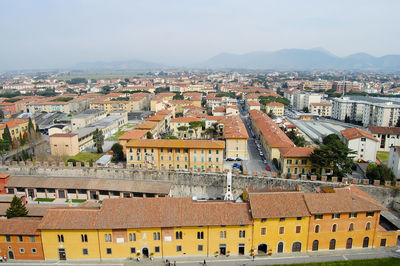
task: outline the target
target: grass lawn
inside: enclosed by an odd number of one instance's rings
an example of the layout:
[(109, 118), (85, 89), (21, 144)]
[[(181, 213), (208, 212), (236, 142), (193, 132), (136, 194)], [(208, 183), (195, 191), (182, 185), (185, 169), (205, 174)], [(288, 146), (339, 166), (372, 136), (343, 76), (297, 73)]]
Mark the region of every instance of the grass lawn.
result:
[(46, 198), (37, 198), (33, 201), (42, 202), (52, 202), (56, 199)]
[(389, 159), (389, 152), (386, 152), (378, 151), (377, 154), (378, 159), (383, 162), (387, 162)]
[(400, 265), (400, 259), (396, 258), (380, 258), (382, 259), (377, 259), (357, 260), (339, 261), (327, 262), (319, 263), (315, 263), (293, 264), (297, 266), (299, 265), (320, 266), (324, 265), (333, 266), (351, 266), (355, 265), (370, 266), (383, 266), (387, 265), (389, 266), (396, 265)]
[(127, 131), (119, 130), (112, 136), (107, 140), (118, 141), (118, 138)]
[[(85, 199), (72, 199), (72, 203), (82, 203), (86, 201)], [(67, 202), (70, 200), (66, 199), (66, 203)]]
[(91, 159), (94, 162), (100, 158), (103, 154), (104, 153), (90, 153), (84, 152), (77, 154), (78, 155), (68, 157), (65, 161), (66, 163), (68, 159), (74, 159), (78, 161), (85, 162), (89, 162)]

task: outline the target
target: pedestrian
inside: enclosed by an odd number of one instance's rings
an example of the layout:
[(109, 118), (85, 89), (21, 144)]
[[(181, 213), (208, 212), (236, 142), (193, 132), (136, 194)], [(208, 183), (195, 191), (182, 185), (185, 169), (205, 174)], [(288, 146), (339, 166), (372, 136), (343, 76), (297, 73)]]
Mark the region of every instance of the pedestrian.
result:
[(169, 260), (167, 258), (166, 262), (166, 266), (170, 266)]
[(255, 259), (255, 255), (252, 256), (252, 260), (254, 263)]
[(0, 256), (0, 263), (4, 262), (3, 261), (3, 258), (4, 257)]
[(5, 254), (4, 256), (4, 260), (3, 258), (4, 262), (7, 262), (7, 259)]
[(174, 266), (176, 266), (176, 261), (174, 261)]
[(207, 265), (206, 262), (205, 258), (203, 264), (203, 265)]

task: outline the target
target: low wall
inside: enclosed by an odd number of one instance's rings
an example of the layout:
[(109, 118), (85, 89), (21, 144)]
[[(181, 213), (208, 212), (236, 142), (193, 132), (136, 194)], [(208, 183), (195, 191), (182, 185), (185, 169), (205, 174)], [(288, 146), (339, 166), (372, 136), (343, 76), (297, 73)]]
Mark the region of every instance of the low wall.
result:
[[(26, 165), (12, 163), (8, 165), (0, 165), (0, 172), (6, 172), (13, 176), (40, 176), (57, 177), (82, 177), (142, 180), (147, 181), (163, 181), (172, 183), (171, 194), (173, 196), (189, 197), (195, 196), (199, 198), (223, 198), (225, 192), (226, 182), (226, 175), (219, 173), (207, 173), (176, 171), (162, 171), (146, 169), (131, 169), (119, 167), (87, 167), (89, 166), (76, 167), (44, 163), (39, 166), (38, 164)], [(334, 182), (323, 179), (325, 181), (318, 181), (312, 176), (310, 181), (303, 177), (302, 179), (269, 177), (252, 173), (252, 176), (246, 175), (233, 174), (232, 179), (232, 185), (234, 197), (239, 196), (246, 187), (263, 188), (275, 187), (279, 186), (288, 189), (294, 189), (299, 188), (305, 192), (313, 192), (318, 191), (320, 186), (335, 187), (346, 185), (341, 182)], [(357, 186), (383, 204), (388, 207), (392, 207), (393, 201), (400, 201), (400, 190), (397, 188), (374, 185), (358, 185)], [(346, 183), (347, 179), (342, 181)]]

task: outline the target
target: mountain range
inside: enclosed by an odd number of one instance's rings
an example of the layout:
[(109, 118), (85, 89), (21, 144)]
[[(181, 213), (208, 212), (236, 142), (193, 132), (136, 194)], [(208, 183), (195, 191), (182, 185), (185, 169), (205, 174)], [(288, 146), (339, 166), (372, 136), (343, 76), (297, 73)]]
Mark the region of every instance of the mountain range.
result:
[(284, 49), (272, 52), (253, 52), (242, 54), (222, 53), (202, 62), (184, 66), (168, 66), (161, 64), (138, 60), (107, 62), (88, 62), (78, 64), (74, 69), (91, 70), (147, 70), (173, 68), (178, 67), (178, 68), (217, 69), (244, 69), (267, 70), (343, 70), (400, 71), (400, 55), (386, 55), (381, 57), (377, 57), (364, 53), (358, 53), (343, 57), (336, 56), (328, 51), (321, 48), (314, 48), (312, 49)]

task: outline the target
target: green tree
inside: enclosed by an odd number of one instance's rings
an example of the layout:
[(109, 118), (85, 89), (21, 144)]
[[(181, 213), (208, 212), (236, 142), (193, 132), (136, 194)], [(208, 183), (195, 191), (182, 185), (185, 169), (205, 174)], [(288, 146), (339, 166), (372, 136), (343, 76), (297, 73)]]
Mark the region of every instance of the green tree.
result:
[(2, 109), (0, 109), (0, 119), (4, 119), (4, 113)]
[(12, 139), (10, 131), (8, 126), (6, 123), (6, 126), (2, 135), (3, 140), (5, 140), (8, 144), (9, 142), (9, 149), (12, 143)]
[(336, 134), (331, 134), (323, 139), (323, 145), (318, 148), (314, 149), (314, 152), (309, 156), (313, 166), (319, 168), (321, 174), (323, 168), (329, 168), (333, 169), (333, 175), (340, 177), (344, 177), (344, 175), (350, 172), (353, 164), (353, 160), (351, 155), (355, 153), (355, 152), (349, 149), (340, 139)]
[(9, 220), (9, 218), (18, 217), (26, 217), (28, 213), (28, 211), (24, 205), (22, 204), (22, 200), (16, 196), (14, 196), (10, 204), (10, 206), (6, 211), (6, 216)]
[(368, 165), (366, 175), (370, 180), (379, 180), (382, 182), (387, 181), (391, 181), (391, 182), (395, 181), (396, 178), (391, 169), (384, 165), (383, 164), (379, 165), (373, 163)]
[(30, 133), (32, 133), (30, 132), (34, 130), (34, 126), (31, 118), (29, 118), (28, 123), (28, 132)]
[(179, 131), (184, 131), (188, 130), (188, 127), (186, 126), (181, 126), (177, 128)]
[(115, 143), (111, 148), (112, 152), (113, 150), (113, 154), (112, 161), (115, 162), (120, 162), (124, 160), (123, 146), (118, 143)]
[(174, 97), (173, 95), (173, 100), (183, 100), (184, 98), (184, 96), (179, 92), (178, 91)]
[(151, 131), (148, 131), (146, 134), (147, 139), (153, 139), (154, 137)]
[(297, 147), (304, 147), (306, 143), (306, 141), (303, 136), (300, 135), (300, 136), (296, 134), (297, 133), (293, 130), (289, 130), (291, 131), (286, 132), (286, 134), (293, 142)]
[(304, 113), (309, 113), (309, 108), (308, 107), (304, 107), (303, 110)]
[(272, 108), (268, 113), (267, 115), (272, 119), (275, 119), (276, 117), (273, 111), (272, 112)]
[(191, 121), (193, 122), (189, 122), (189, 128), (194, 130), (195, 132), (196, 138), (198, 138), (198, 129), (201, 128), (205, 128), (205, 122), (199, 121)]
[(93, 138), (95, 145), (97, 149), (97, 153), (101, 153), (103, 152), (103, 148), (102, 147), (104, 143), (104, 136), (101, 130), (100, 129), (96, 129), (93, 134)]
[(396, 125), (396, 127), (400, 127), (400, 118), (398, 118)]

